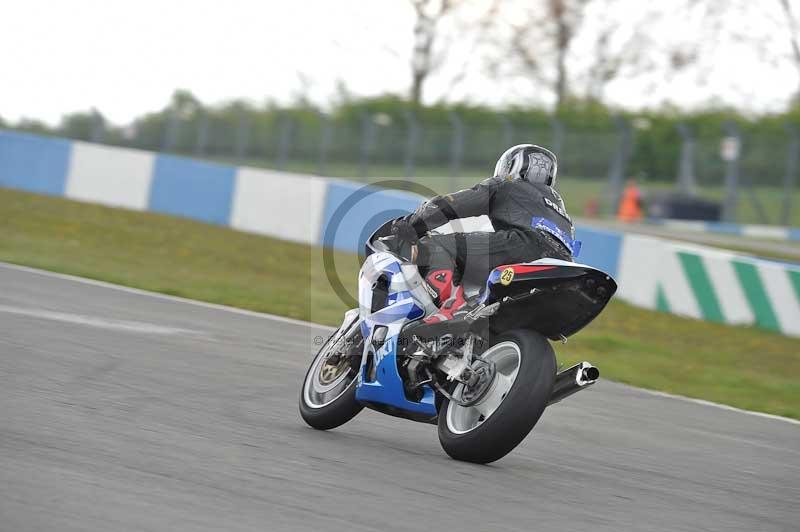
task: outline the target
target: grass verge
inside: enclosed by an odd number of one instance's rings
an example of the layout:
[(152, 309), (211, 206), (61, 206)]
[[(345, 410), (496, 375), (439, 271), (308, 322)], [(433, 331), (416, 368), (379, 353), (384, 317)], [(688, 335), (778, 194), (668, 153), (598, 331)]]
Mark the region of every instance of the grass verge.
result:
[[(119, 210), (0, 188), (0, 260), (201, 300), (336, 325), (345, 306), (331, 289), (321, 262), (320, 249), (166, 216)], [(689, 320), (613, 302), (598, 319), (563, 346), (555, 346), (562, 364), (587, 359), (601, 367), (604, 377), (634, 385), (800, 419), (800, 383), (795, 376), (800, 373), (800, 340), (746, 327), (734, 327)], [(343, 253), (334, 255), (338, 274), (352, 294), (358, 268), (357, 256)]]

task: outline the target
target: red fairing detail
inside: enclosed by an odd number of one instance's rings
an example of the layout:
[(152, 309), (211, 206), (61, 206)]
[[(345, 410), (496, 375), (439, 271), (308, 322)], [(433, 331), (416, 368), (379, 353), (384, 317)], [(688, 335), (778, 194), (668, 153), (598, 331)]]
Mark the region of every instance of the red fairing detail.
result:
[(451, 297), (452, 285), (452, 278), (453, 274), (452, 270), (443, 270), (431, 271), (426, 278), (427, 283), (435, 290), (438, 295), (438, 302), (443, 302), (447, 300)]
[(507, 268), (512, 268), (515, 274), (521, 274), (530, 273), (549, 270), (557, 268), (557, 266), (538, 266), (516, 265), (506, 265), (502, 266), (498, 266), (496, 269), (501, 271)]

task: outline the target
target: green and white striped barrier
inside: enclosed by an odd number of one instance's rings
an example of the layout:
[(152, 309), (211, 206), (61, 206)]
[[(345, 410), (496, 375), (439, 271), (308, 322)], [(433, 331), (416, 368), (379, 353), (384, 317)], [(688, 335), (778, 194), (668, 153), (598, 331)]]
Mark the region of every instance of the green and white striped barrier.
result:
[(749, 257), (722, 250), (652, 237), (627, 234), (622, 239), (618, 268), (619, 298), (639, 306), (714, 322), (730, 324), (747, 324), (793, 336), (800, 336), (800, 266)]

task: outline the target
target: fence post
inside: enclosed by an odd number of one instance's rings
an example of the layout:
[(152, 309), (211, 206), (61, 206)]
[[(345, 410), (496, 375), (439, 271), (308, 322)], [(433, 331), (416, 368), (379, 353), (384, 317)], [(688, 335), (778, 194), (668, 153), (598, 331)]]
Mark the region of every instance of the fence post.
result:
[(174, 150), (178, 135), (180, 126), (179, 122), (178, 111), (174, 107), (170, 107), (167, 111), (166, 122), (162, 142), (162, 152), (169, 152)]
[(514, 128), (513, 124), (509, 118), (505, 115), (500, 115), (500, 118), (502, 130), (502, 138), (503, 140), (500, 153), (502, 153), (509, 148), (515, 144), (514, 139)]
[(92, 119), (90, 137), (90, 141), (96, 143), (101, 143), (104, 141), (105, 133), (105, 122), (103, 117), (96, 109), (92, 109)]
[(246, 111), (242, 110), (239, 114), (238, 125), (235, 140), (234, 153), (237, 158), (240, 159), (244, 158), (248, 153), (250, 134), (250, 125), (249, 118)]
[(410, 109), (405, 109), (404, 114), (407, 130), (407, 137), (404, 158), (404, 172), (407, 178), (414, 178), (416, 169), (416, 152), (418, 144), (419, 134), (419, 123), (416, 118), (415, 113)]
[(723, 220), (727, 222), (735, 222), (737, 217), (737, 213), (739, 178), (739, 157), (741, 142), (739, 130), (734, 121), (727, 121), (724, 127), (726, 136), (722, 140), (720, 150), (721, 157), (725, 162), (725, 197), (723, 205)]
[(786, 167), (786, 171), (783, 182), (783, 194), (780, 221), (781, 224), (788, 227), (792, 225), (792, 211), (794, 191), (798, 166), (798, 158), (800, 154), (800, 139), (798, 136), (798, 130), (795, 124), (787, 122), (784, 126), (789, 138)]
[(464, 146), (464, 125), (463, 121), (457, 113), (451, 110), (448, 114), (448, 119), (452, 128), (451, 154), (450, 167), (450, 178), (448, 188), (450, 190), (455, 190), (455, 179), (460, 175)]
[(682, 141), (681, 145), (677, 179), (678, 187), (679, 191), (688, 195), (693, 195), (696, 191), (696, 182), (694, 168), (695, 139), (692, 129), (686, 124), (681, 122), (676, 126)]
[(370, 157), (374, 148), (376, 131), (375, 124), (370, 114), (365, 111), (361, 111), (360, 116), (362, 134), (360, 150), (359, 173), (362, 180), (367, 181), (369, 170)]
[(560, 154), (563, 142), (565, 131), (564, 125), (562, 121), (557, 118), (558, 117), (553, 116), (551, 120), (552, 138), (552, 146), (551, 150), (558, 156)]
[(318, 175), (323, 176), (327, 174), (327, 170), (328, 154), (332, 140), (333, 128), (332, 120), (331, 116), (319, 111), (318, 114), (321, 126), (320, 135), (318, 161), (318, 167), (317, 171)]
[(290, 154), (292, 133), (293, 127), (293, 122), (288, 113), (282, 112), (279, 121), (279, 138), (277, 155), (276, 160), (276, 167), (280, 170), (284, 170)]
[(196, 156), (205, 156), (209, 138), (209, 131), (210, 127), (208, 114), (205, 110), (201, 109), (198, 115), (198, 126), (195, 139), (195, 147), (194, 151)]
[(615, 116), (614, 121), (618, 137), (617, 147), (613, 155), (609, 170), (608, 183), (609, 181), (608, 199), (612, 214), (616, 212), (621, 197), (624, 179), (628, 162), (632, 140), (632, 134), (630, 126), (622, 116)]
[(141, 137), (141, 127), (139, 121), (135, 121), (126, 129), (126, 136), (129, 140), (128, 146), (136, 148), (145, 149), (144, 143)]

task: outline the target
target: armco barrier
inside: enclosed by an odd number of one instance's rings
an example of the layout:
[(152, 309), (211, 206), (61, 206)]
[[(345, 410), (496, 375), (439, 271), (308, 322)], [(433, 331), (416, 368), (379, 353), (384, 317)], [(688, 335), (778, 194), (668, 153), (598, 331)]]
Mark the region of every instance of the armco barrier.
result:
[(672, 241), (654, 237), (626, 234), (623, 238), (617, 278), (620, 286), (619, 297), (637, 306), (669, 312), (679, 315), (727, 324), (748, 324), (794, 336), (800, 336), (800, 266), (753, 258), (718, 249)]
[(241, 168), (168, 155), (5, 131), (0, 131), (0, 186), (59, 196), (116, 207), (165, 213), (295, 241), (312, 244), (320, 242), (320, 229), (328, 185), (326, 180), (309, 176), (298, 176), (251, 168)]
[(800, 240), (800, 227), (790, 227), (754, 224), (738, 224), (722, 222), (713, 222), (678, 220), (667, 219), (663, 220), (655, 219), (650, 219), (646, 222), (656, 225), (678, 230), (697, 232), (706, 232), (735, 235), (750, 237), (780, 240)]
[(241, 168), (237, 170), (231, 212), (230, 225), (239, 230), (262, 234), (299, 242), (317, 244), (320, 240), (320, 229), (325, 203), (327, 180), (318, 177), (302, 176), (251, 168)]
[[(11, 132), (0, 131), (0, 186), (60, 196), (117, 207), (167, 213), (303, 243), (322, 244), (349, 251), (359, 251), (368, 234), (388, 218), (411, 212), (423, 198), (411, 193), (366, 187), (352, 182), (249, 168), (240, 168), (166, 155)], [(579, 260), (604, 270), (616, 278), (620, 286), (619, 298), (639, 306), (721, 323), (748, 324), (794, 336), (800, 336), (800, 266), (751, 258), (730, 252), (658, 238), (580, 227), (576, 235), (584, 243)], [(486, 218), (474, 218), (454, 225), (456, 230), (487, 229)]]
[(63, 195), (67, 178), (67, 171), (73, 143), (65, 140), (0, 131), (0, 185), (27, 190), (33, 192), (55, 195)]
[(225, 225), (229, 223), (237, 168), (166, 155), (157, 155), (149, 195), (148, 209), (152, 211), (191, 218), (210, 223)]
[(577, 260), (581, 262), (605, 271), (615, 278), (618, 276), (618, 271), (620, 252), (624, 238), (622, 234), (604, 230), (600, 230), (584, 227), (580, 227), (576, 229), (576, 238), (582, 242), (582, 246)]
[(155, 154), (143, 151), (109, 147), (81, 142), (73, 142), (66, 177), (66, 186), (65, 195), (72, 199), (137, 210), (146, 210), (148, 206), (154, 165), (156, 158)]
[(388, 219), (410, 213), (417, 207), (424, 198), (415, 194), (399, 191), (379, 189), (345, 181), (332, 180), (328, 185), (322, 224), (321, 241), (323, 245), (347, 251), (356, 251), (361, 250), (366, 239), (374, 230)]

